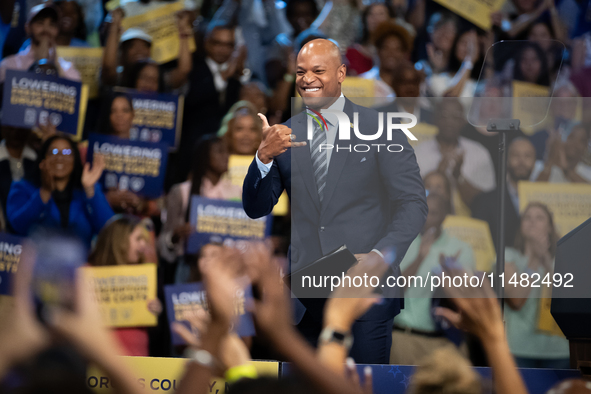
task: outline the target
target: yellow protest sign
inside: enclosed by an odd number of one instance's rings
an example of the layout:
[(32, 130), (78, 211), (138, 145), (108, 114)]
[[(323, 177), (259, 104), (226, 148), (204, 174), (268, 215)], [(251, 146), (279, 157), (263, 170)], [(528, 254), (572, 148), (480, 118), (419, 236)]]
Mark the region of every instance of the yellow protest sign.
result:
[(411, 131), (412, 133), (417, 139), (416, 141), (408, 139), (408, 141), (413, 148), (416, 148), (417, 145), (423, 142), (428, 141), (435, 137), (438, 132), (438, 127), (430, 124), (421, 122), (414, 126)]
[[(241, 187), (248, 171), (248, 169), (254, 158), (254, 156), (244, 155), (231, 155), (229, 159), (228, 168), (228, 172), (224, 174), (224, 178), (229, 179), (233, 185), (237, 185)], [(278, 216), (283, 216), (288, 213), (289, 203), (288, 197), (285, 190), (280, 197), (272, 212), (273, 215)]]
[(438, 3), (484, 30), (490, 30), (492, 26), (490, 16), (491, 13), (500, 10), (506, 0), (434, 0)]
[[(138, 28), (150, 35), (152, 39), (151, 57), (160, 64), (166, 63), (177, 58), (180, 44), (178, 31), (176, 21), (176, 13), (184, 9), (184, 2), (176, 2), (171, 4), (165, 5), (154, 10), (135, 16), (124, 18), (122, 22), (123, 29)], [(194, 52), (196, 48), (194, 38), (190, 36), (189, 41), (190, 52)]]
[(71, 62), (81, 75), (82, 81), (83, 84), (88, 85), (88, 98), (93, 99), (98, 97), (99, 89), (99, 77), (101, 72), (103, 51), (103, 48), (92, 48), (76, 47), (58, 46), (56, 49), (57, 56)]
[[(178, 389), (180, 382), (185, 370), (185, 364), (189, 360), (182, 358), (138, 357), (122, 356), (134, 372), (139, 386), (142, 390), (173, 393)], [(114, 392), (112, 386), (110, 378), (96, 367), (90, 367), (87, 372), (87, 378), (86, 382), (88, 387), (98, 394), (106, 394)], [(260, 376), (274, 377), (278, 377), (279, 369), (279, 362), (273, 362), (253, 361), (252, 363)], [(213, 393), (222, 394), (226, 392), (226, 386), (225, 381), (221, 378), (214, 378), (210, 383), (209, 392)]]
[(520, 210), (521, 213), (530, 202), (541, 202), (548, 206), (553, 215), (555, 225), (559, 236), (563, 236), (588, 219), (591, 215), (591, 185), (581, 184), (577, 184), (534, 182), (519, 182), (518, 187)]
[(489, 271), (494, 263), (496, 255), (488, 223), (484, 221), (468, 217), (448, 215), (443, 224), (443, 228), (451, 235), (465, 242), (471, 246), (474, 253), (476, 269), (480, 271)]
[(109, 327), (124, 327), (155, 326), (157, 322), (157, 317), (147, 309), (147, 302), (156, 298), (156, 264), (141, 264), (139, 265), (115, 266), (87, 267), (82, 268), (89, 286), (94, 286), (97, 301), (105, 322)]
[(520, 81), (513, 81), (512, 85), (513, 91), (513, 118), (521, 120), (521, 130), (526, 134), (531, 135), (535, 130), (536, 125), (544, 121), (547, 115), (550, 99), (550, 91), (548, 87)]
[(560, 336), (564, 337), (563, 333), (551, 314), (551, 304), (552, 300), (551, 293), (551, 288), (542, 285), (542, 292), (541, 297), (539, 300), (539, 310), (537, 328), (542, 331), (550, 335)]
[(347, 77), (343, 82), (341, 88), (344, 95), (348, 97), (357, 98), (370, 98), (375, 97), (375, 80), (371, 79), (367, 79), (359, 77)]

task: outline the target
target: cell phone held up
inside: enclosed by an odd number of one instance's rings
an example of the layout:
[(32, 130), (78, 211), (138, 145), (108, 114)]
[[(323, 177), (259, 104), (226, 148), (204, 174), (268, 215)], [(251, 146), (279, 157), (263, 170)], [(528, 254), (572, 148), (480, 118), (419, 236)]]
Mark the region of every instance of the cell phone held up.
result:
[(47, 308), (57, 307), (74, 310), (76, 289), (76, 270), (86, 262), (87, 251), (83, 244), (76, 238), (58, 233), (47, 233), (43, 232), (35, 234), (32, 238), (32, 245), (35, 250), (36, 260), (33, 272), (32, 289), (37, 315), (44, 324)]

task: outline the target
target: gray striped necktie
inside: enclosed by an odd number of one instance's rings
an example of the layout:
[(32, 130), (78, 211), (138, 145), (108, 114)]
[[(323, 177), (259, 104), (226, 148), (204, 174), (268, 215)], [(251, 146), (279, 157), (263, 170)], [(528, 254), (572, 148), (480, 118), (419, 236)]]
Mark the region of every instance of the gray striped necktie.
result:
[(320, 148), (322, 144), (326, 144), (327, 140), (326, 132), (316, 123), (314, 121), (314, 132), (312, 142), (311, 160), (318, 193), (320, 202), (323, 200), (323, 194), (326, 183), (328, 166), (327, 155), (327, 149), (321, 152)]

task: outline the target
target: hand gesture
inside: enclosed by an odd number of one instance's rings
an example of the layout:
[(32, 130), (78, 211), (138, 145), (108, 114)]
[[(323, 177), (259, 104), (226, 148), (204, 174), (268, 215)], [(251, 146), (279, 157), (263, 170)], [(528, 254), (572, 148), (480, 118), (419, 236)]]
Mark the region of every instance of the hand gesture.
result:
[(123, 8), (119, 7), (112, 11), (111, 12), (111, 18), (112, 28), (116, 28), (118, 30), (122, 29), (121, 28), (122, 21), (124, 17), (124, 13)]
[(189, 322), (191, 328), (188, 330), (186, 326), (179, 322), (172, 322), (171, 327), (172, 331), (179, 335), (187, 344), (187, 345), (197, 349), (202, 347), (202, 343), (201, 339), (206, 332), (211, 320), (209, 313), (202, 307), (201, 306), (191, 311), (186, 311), (184, 314), (185, 319)]
[[(443, 317), (456, 327), (469, 332), (477, 336), (484, 343), (491, 342), (504, 339), (504, 329), (498, 300), (490, 286), (487, 278), (483, 278), (484, 282), (482, 287), (444, 287), (445, 292), (449, 295), (458, 308), (460, 312), (455, 312), (447, 308), (439, 307), (435, 309), (435, 315)], [(445, 266), (443, 269), (445, 274), (451, 276), (462, 276), (466, 273), (461, 269)]]
[(245, 45), (242, 45), (233, 52), (232, 56), (228, 62), (228, 66), (225, 70), (221, 71), (221, 75), (224, 80), (227, 80), (232, 77), (242, 75), (247, 54), (247, 50)]
[(427, 53), (429, 62), (434, 73), (437, 73), (445, 69), (447, 65), (445, 56), (441, 50), (436, 48), (432, 43), (428, 43), (426, 46)]
[(96, 183), (100, 178), (105, 168), (105, 163), (104, 156), (100, 154), (95, 154), (93, 160), (92, 169), (89, 162), (84, 165), (82, 176), (81, 179), (82, 186), (85, 191), (88, 198), (92, 198), (94, 195), (94, 187)]
[(308, 143), (304, 142), (295, 142), (295, 135), (291, 134), (291, 128), (281, 124), (270, 126), (265, 115), (259, 113), (258, 116), (262, 119), (263, 138), (258, 150), (258, 157), (265, 164), (270, 162), (275, 157), (285, 152), (288, 148), (304, 146)]
[(273, 261), (269, 248), (264, 244), (260, 242), (258, 243), (250, 243), (244, 259), (247, 271), (251, 279), (253, 286), (258, 286), (261, 294), (261, 301), (255, 300), (253, 304), (246, 306), (252, 312), (257, 328), (257, 332), (260, 332), (272, 341), (281, 341), (285, 333), (292, 329), (292, 322), (289, 301), (286, 296), (284, 285), (280, 277), (279, 268)]
[(535, 233), (532, 237), (531, 241), (533, 245), (532, 250), (534, 254), (533, 257), (548, 271), (550, 271), (552, 259), (550, 251), (550, 238), (548, 233), (542, 229)]
[(482, 298), (454, 298), (454, 302), (460, 310), (460, 312), (455, 312), (447, 308), (439, 307), (435, 308), (435, 315), (440, 316), (444, 318), (457, 328), (472, 333), (484, 342), (493, 338), (497, 339), (502, 338), (504, 331), (502, 320), (500, 316), (500, 310), (497, 298), (491, 293), (488, 297)]
[(161, 302), (157, 298), (155, 299), (149, 300), (147, 303), (147, 309), (153, 314), (157, 316), (161, 314), (163, 310), (163, 307)]
[(237, 252), (235, 249), (224, 247), (221, 253), (211, 264), (201, 265), (200, 268), (203, 274), (205, 287), (207, 292), (208, 302), (212, 325), (223, 330), (228, 331), (235, 319), (235, 315), (234, 304), (237, 291), (239, 287), (235, 280), (231, 267), (232, 260), (237, 258)]
[(475, 30), (471, 30), (468, 34), (468, 41), (466, 59), (463, 60), (469, 60), (473, 62), (471, 63), (474, 63), (478, 60), (479, 56), (479, 51), (478, 38), (477, 34)]
[(452, 171), (452, 175), (456, 180), (460, 177), (461, 173), (461, 169), (463, 164), (464, 156), (464, 152), (462, 151), (454, 154), (453, 159), (453, 163), (454, 163)]
[(443, 270), (457, 269), (461, 270), (463, 268), (462, 267), (458, 261), (461, 250), (458, 250), (455, 255), (451, 256), (446, 256), (441, 253), (439, 256), (439, 263)]
[(367, 366), (363, 368), (364, 375), (364, 379), (362, 384), (359, 375), (357, 371), (357, 367), (353, 358), (346, 358), (346, 376), (353, 386), (359, 388), (359, 391), (364, 394), (373, 394), (373, 377), (372, 370), (371, 366)]
[(548, 153), (547, 164), (551, 166), (556, 166), (564, 171), (568, 167), (567, 163), (566, 156), (564, 148), (564, 144), (562, 140), (561, 136), (558, 131), (553, 131), (547, 141), (547, 151)]
[(494, 26), (501, 27), (503, 19), (503, 14), (501, 11), (491, 12), (490, 17), (492, 26)]
[(179, 37), (187, 37), (193, 34), (193, 29), (191, 25), (191, 15), (190, 11), (184, 10), (176, 14), (177, 27), (179, 32)]

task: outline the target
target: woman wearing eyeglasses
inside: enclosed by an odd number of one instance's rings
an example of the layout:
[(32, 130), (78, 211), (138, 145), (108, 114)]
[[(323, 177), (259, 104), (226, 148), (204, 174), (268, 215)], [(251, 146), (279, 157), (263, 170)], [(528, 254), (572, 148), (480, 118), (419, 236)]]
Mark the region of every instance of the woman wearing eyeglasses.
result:
[(60, 228), (80, 237), (89, 247), (92, 239), (112, 216), (113, 212), (97, 182), (104, 170), (104, 158), (96, 154), (93, 164), (87, 163), (82, 167), (77, 146), (67, 136), (55, 135), (45, 141), (38, 157), (39, 172), (33, 177), (12, 184), (7, 203), (8, 220), (18, 234), (27, 235), (38, 227), (53, 228)]

